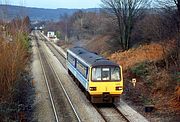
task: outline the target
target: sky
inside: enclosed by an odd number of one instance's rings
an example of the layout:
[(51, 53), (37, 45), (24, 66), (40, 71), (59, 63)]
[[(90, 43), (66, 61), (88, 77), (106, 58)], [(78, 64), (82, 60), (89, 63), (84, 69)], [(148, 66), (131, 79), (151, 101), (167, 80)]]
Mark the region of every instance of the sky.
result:
[(17, 5), (29, 7), (46, 8), (56, 9), (57, 8), (81, 8), (79, 9), (84, 8), (95, 8), (100, 7), (101, 1), (102, 0), (0, 0), (0, 3), (13, 5)]

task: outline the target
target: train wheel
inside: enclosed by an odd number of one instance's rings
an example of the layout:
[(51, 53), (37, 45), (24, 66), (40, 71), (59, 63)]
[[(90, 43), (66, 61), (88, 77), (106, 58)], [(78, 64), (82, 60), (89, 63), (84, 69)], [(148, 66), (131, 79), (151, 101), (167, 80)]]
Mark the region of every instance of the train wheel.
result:
[(113, 99), (112, 103), (113, 101), (113, 103), (118, 105), (120, 102), (120, 97), (113, 97), (112, 101)]
[(68, 68), (68, 73), (71, 77), (71, 72)]
[(78, 79), (74, 78), (76, 79), (74, 80), (78, 87), (79, 87), (80, 84), (79, 83)]

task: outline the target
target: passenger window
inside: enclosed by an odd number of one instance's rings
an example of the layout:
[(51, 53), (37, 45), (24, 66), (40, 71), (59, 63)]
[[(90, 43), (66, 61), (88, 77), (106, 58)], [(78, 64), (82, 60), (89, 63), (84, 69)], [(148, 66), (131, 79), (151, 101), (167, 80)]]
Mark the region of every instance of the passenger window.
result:
[(79, 73), (80, 71), (82, 75), (86, 78), (86, 76), (87, 68), (82, 64), (78, 61), (77, 62), (77, 68), (79, 71)]
[(74, 67), (75, 65), (75, 58), (73, 57), (69, 54), (68, 55), (68, 60)]

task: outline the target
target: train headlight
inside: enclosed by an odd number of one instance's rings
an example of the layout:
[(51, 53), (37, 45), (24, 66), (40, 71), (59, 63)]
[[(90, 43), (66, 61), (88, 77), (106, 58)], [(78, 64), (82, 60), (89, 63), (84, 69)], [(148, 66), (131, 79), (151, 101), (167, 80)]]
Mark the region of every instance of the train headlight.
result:
[(96, 87), (90, 87), (89, 90), (92, 91), (96, 91)]
[(117, 85), (116, 90), (122, 90), (123, 89), (122, 86), (118, 86)]

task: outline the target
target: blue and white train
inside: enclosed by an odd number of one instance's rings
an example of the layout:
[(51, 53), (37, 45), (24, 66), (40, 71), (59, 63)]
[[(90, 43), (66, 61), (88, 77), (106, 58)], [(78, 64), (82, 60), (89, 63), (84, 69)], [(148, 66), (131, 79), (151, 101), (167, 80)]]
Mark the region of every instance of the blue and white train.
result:
[(67, 64), (68, 72), (74, 79), (76, 81), (85, 89), (86, 94), (92, 103), (107, 103), (118, 102), (123, 91), (123, 82), (122, 67), (117, 64), (98, 55), (83, 48), (79, 47), (73, 47), (75, 48), (68, 49), (67, 52)]

